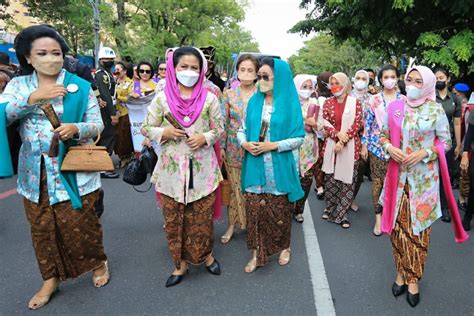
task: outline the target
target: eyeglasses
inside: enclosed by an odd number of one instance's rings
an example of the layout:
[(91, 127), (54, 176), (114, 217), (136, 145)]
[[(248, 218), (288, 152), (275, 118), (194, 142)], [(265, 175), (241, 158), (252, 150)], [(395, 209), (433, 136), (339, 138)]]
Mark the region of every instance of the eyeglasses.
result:
[(263, 79), (265, 81), (269, 81), (275, 77), (270, 77), (267, 75), (257, 75), (257, 80), (261, 80)]
[(166, 71), (166, 68), (158, 68), (160, 72), (161, 71)]
[(144, 74), (144, 73), (149, 74), (151, 74), (151, 70), (145, 69), (141, 69), (140, 68), (139, 73)]

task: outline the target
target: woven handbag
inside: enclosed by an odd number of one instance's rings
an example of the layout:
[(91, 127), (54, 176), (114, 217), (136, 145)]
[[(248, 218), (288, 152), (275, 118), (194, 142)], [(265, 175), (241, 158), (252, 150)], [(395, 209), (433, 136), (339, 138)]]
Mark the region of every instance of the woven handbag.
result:
[(61, 167), (61, 171), (78, 172), (90, 172), (113, 171), (114, 167), (113, 162), (107, 151), (106, 147), (97, 145), (100, 139), (100, 133), (99, 131), (96, 141), (92, 144), (84, 144), (77, 146), (71, 146), (66, 154)]
[(230, 204), (231, 197), (232, 191), (231, 180), (230, 182), (227, 170), (227, 165), (225, 160), (224, 158), (222, 169), (222, 174), (224, 179), (220, 182), (220, 185), (222, 197), (222, 206), (229, 206)]

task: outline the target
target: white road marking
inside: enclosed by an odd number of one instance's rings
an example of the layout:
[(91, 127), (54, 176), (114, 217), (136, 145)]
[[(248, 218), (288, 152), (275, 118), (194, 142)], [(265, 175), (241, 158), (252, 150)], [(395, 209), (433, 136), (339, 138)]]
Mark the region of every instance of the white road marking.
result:
[(316, 311), (317, 315), (322, 315), (327, 316), (336, 315), (335, 309), (323, 261), (313, 221), (308, 201), (305, 202), (304, 215), (303, 230), (308, 261), (312, 284)]

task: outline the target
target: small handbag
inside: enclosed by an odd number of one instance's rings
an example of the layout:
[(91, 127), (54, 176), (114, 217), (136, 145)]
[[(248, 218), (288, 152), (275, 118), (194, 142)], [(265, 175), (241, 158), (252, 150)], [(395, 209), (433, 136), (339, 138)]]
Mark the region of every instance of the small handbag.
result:
[(224, 160), (222, 168), (222, 174), (224, 179), (220, 182), (221, 193), (222, 199), (222, 206), (224, 206), (228, 207), (230, 204), (231, 197), (232, 191), (231, 181), (227, 178), (229, 178), (227, 170), (227, 165), (225, 161), (226, 160)]
[(136, 191), (141, 193), (148, 192), (151, 188), (151, 183), (147, 190), (140, 190), (134, 187), (142, 184), (146, 181), (148, 173), (152, 174), (158, 159), (158, 158), (152, 147), (144, 146), (142, 150), (139, 158), (133, 158), (127, 165), (124, 171), (123, 177), (123, 181), (127, 183), (132, 185)]
[(82, 144), (78, 146), (71, 146), (66, 154), (61, 167), (61, 171), (78, 172), (90, 172), (113, 171), (114, 167), (113, 162), (107, 151), (106, 147), (97, 145), (100, 139), (100, 133), (98, 133), (97, 140), (92, 144)]

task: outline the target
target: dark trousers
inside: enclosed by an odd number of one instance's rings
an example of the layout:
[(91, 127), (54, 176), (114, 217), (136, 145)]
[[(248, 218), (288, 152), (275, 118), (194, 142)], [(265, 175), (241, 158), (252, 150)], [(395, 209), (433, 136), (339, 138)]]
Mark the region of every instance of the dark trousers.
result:
[(466, 214), (469, 214), (474, 215), (474, 155), (471, 151), (471, 155), (469, 165), (469, 172), (470, 188), (468, 198), (468, 203), (466, 211)]
[[(443, 214), (448, 209), (448, 205), (445, 192), (444, 189), (443, 183), (443, 179), (441, 176), (440, 181), (440, 194), (441, 206)], [(446, 153), (446, 159), (448, 167), (448, 171), (450, 175), (450, 179), (452, 175), (452, 171), (451, 167), (454, 166), (455, 162), (454, 155), (454, 148), (452, 149)]]
[(102, 132), (100, 137), (99, 146), (103, 146), (107, 148), (107, 151), (111, 156), (114, 150), (115, 140), (115, 126), (112, 125), (110, 121), (108, 122), (104, 121), (104, 128)]

